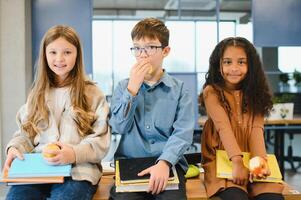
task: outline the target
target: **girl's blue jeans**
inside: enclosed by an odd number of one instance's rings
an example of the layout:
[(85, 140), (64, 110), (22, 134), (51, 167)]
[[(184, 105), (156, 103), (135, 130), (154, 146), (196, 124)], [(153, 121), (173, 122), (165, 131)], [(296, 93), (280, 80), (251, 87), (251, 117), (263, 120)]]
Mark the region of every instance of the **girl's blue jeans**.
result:
[(88, 200), (92, 199), (97, 189), (97, 185), (93, 185), (87, 181), (76, 181), (69, 178), (65, 178), (64, 184), (39, 184), (21, 185), (17, 185), (11, 186), (8, 193), (6, 197), (7, 200), (44, 200), (48, 199), (55, 200)]

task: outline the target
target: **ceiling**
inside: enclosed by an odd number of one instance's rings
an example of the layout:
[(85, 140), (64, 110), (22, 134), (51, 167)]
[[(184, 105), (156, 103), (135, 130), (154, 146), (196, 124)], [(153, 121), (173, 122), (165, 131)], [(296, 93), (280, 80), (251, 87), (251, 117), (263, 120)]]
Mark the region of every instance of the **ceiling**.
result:
[[(93, 14), (95, 18), (126, 19), (138, 19), (146, 17), (156, 17), (166, 19), (195, 20), (216, 20), (216, 14), (217, 0), (93, 0)], [(237, 20), (242, 23), (248, 22), (251, 14), (251, 0), (219, 0), (220, 13), (219, 16), (221, 20)]]

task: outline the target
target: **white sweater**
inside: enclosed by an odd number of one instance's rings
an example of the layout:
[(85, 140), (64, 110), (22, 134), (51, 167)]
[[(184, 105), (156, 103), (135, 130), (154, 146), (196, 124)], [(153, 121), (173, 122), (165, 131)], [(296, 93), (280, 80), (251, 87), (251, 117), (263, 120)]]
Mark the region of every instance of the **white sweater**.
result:
[[(68, 88), (59, 88), (51, 90), (46, 100), (50, 112), (49, 117), (49, 126), (46, 130), (42, 131), (35, 136), (35, 138), (30, 138), (20, 129), (20, 125), (26, 121), (28, 113), (28, 108), (27, 104), (23, 105), (17, 113), (17, 121), (19, 128), (14, 134), (14, 136), (7, 145), (7, 149), (12, 146), (15, 147), (24, 153), (33, 151), (40, 152), (45, 145), (49, 143), (59, 141), (63, 143), (71, 145), (75, 153), (76, 161), (73, 165), (71, 173), (73, 180), (85, 180), (90, 181), (93, 185), (97, 184), (102, 174), (102, 169), (100, 165), (101, 160), (106, 154), (109, 148), (110, 142), (110, 130), (108, 124), (108, 119), (109, 107), (102, 92), (95, 85), (87, 84), (86, 89), (86, 94), (89, 106), (91, 104), (91, 109), (96, 113), (97, 119), (93, 126), (94, 133), (91, 134), (84, 137), (81, 137), (78, 132), (77, 127), (73, 119), (74, 114), (71, 102)], [(41, 128), (46, 126), (42, 122), (37, 125)]]

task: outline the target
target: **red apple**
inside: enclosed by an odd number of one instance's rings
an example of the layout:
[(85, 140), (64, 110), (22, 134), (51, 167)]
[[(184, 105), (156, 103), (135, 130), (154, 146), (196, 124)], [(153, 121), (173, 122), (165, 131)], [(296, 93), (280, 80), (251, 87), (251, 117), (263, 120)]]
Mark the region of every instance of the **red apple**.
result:
[(262, 175), (264, 174), (267, 168), (267, 164), (266, 160), (259, 156), (257, 156), (250, 159), (249, 164), (249, 169), (252, 175), (253, 174), (255, 176)]

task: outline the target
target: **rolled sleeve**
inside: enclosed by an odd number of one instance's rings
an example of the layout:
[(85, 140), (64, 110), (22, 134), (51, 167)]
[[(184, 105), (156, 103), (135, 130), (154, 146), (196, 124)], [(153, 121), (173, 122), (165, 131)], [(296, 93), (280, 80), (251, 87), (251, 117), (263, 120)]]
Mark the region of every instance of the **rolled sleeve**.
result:
[(115, 90), (112, 100), (111, 109), (111, 119), (110, 117), (109, 123), (112, 128), (112, 132), (115, 133), (121, 134), (126, 133), (129, 129), (134, 120), (134, 116), (135, 110), (137, 106), (137, 97), (139, 94), (138, 92), (137, 96), (132, 96), (127, 89), (127, 81), (124, 81), (120, 83), (119, 84)]

